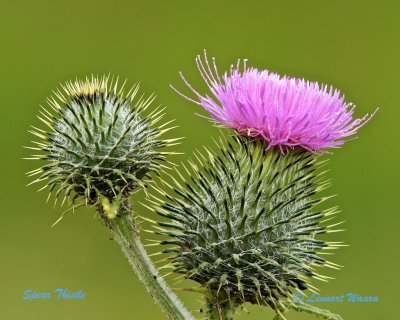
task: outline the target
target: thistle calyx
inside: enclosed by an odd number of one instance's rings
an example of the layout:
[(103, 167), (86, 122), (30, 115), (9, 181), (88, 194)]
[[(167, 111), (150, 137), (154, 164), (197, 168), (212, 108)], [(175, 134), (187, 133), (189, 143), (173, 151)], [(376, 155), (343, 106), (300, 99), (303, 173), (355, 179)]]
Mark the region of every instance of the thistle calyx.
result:
[(89, 204), (101, 205), (109, 218), (116, 217), (116, 205), (120, 203), (122, 198), (126, 198), (139, 187), (146, 188), (146, 181), (151, 178), (150, 173), (158, 174), (162, 167), (159, 161), (163, 161), (166, 153), (160, 150), (173, 140), (161, 140), (160, 135), (167, 130), (162, 128), (166, 125), (154, 126), (163, 116), (163, 109), (157, 108), (150, 112), (146, 111), (154, 100), (153, 96), (136, 98), (139, 89), (138, 85), (133, 86), (128, 93), (124, 94), (124, 85), (118, 87), (118, 81), (114, 81), (107, 76), (93, 77), (66, 83), (59, 89), (47, 101), (50, 108), (42, 108), (38, 117), (45, 125), (45, 129), (34, 128), (30, 132), (40, 139), (33, 142), (34, 146), (28, 148), (42, 152), (29, 159), (45, 160), (45, 164), (27, 175), (37, 177), (32, 183), (46, 181), (46, 185), (40, 189), (48, 188), (50, 192), (54, 192), (56, 200), (63, 194), (63, 202), (69, 198), (75, 199), (82, 198)]
[(319, 255), (319, 251), (340, 246), (340, 243), (330, 243), (317, 238), (317, 235), (336, 231), (334, 225), (330, 226), (323, 222), (330, 219), (335, 213), (335, 209), (319, 210), (315, 207), (325, 198), (315, 198), (315, 194), (326, 186), (317, 170), (320, 165), (315, 154), (299, 148), (285, 155), (277, 148), (267, 151), (263, 140), (251, 141), (242, 137), (235, 137), (235, 143), (223, 143), (218, 153), (196, 154), (198, 161), (189, 163), (187, 175), (191, 177), (191, 182), (176, 181), (172, 194), (165, 193), (166, 201), (160, 201), (156, 211), (162, 216), (169, 218), (171, 222), (158, 222), (164, 229), (157, 232), (169, 236), (161, 243), (170, 246), (163, 251), (170, 254), (170, 260), (175, 272), (180, 273), (197, 282), (208, 290), (213, 304), (236, 306), (246, 302), (267, 305), (279, 313), (286, 308), (284, 301), (290, 300), (294, 292), (312, 288), (311, 278), (325, 280), (329, 277), (319, 274), (316, 268), (322, 266), (337, 267)]

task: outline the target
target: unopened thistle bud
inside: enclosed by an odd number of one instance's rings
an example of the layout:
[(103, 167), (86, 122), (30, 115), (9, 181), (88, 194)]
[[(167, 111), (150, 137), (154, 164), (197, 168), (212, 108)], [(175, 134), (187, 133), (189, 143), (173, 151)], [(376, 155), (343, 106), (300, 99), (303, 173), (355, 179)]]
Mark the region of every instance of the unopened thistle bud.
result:
[(49, 108), (42, 108), (38, 117), (47, 127), (43, 129), (33, 127), (32, 132), (40, 141), (33, 141), (34, 146), (29, 148), (42, 153), (33, 155), (30, 159), (44, 160), (46, 163), (41, 167), (28, 173), (31, 176), (38, 176), (32, 183), (44, 181), (48, 182), (41, 189), (49, 188), (50, 193), (55, 190), (55, 199), (64, 194), (64, 201), (72, 196), (72, 199), (83, 198), (89, 204), (97, 204), (102, 206), (104, 213), (111, 218), (115, 217), (118, 204), (139, 187), (146, 187), (146, 180), (151, 172), (158, 173), (161, 167), (160, 161), (164, 160), (165, 152), (159, 150), (170, 142), (160, 139), (164, 126), (154, 126), (162, 117), (162, 110), (157, 108), (151, 112), (145, 112), (155, 98), (151, 97), (135, 99), (139, 86), (135, 85), (128, 93), (124, 93), (124, 84), (120, 87), (107, 76), (103, 76), (66, 83), (48, 99)]

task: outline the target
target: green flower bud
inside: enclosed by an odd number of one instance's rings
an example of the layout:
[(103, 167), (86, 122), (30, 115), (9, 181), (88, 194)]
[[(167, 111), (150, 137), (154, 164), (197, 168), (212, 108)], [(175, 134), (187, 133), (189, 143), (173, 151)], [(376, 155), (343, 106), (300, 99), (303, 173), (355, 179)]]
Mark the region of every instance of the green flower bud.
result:
[(112, 204), (115, 199), (119, 203), (139, 187), (146, 187), (146, 180), (150, 178), (150, 172), (158, 173), (161, 168), (160, 161), (163, 161), (166, 153), (160, 150), (173, 140), (161, 140), (159, 135), (170, 129), (163, 129), (164, 125), (156, 127), (154, 126), (162, 117), (163, 110), (158, 108), (150, 112), (145, 112), (155, 97), (134, 99), (140, 86), (136, 85), (125, 95), (123, 85), (119, 88), (117, 84), (107, 76), (103, 76), (66, 83), (48, 99), (49, 110), (43, 107), (38, 118), (46, 125), (46, 129), (33, 128), (31, 132), (41, 140), (33, 142), (35, 146), (29, 148), (42, 152), (29, 159), (45, 160), (45, 164), (39, 168), (28, 173), (31, 176), (38, 176), (32, 183), (48, 181), (42, 189), (48, 188), (50, 192), (55, 191), (55, 198), (59, 198), (60, 194), (64, 194), (64, 201), (71, 196), (73, 200), (83, 197), (88, 204), (100, 204), (110, 218), (115, 217), (115, 209)]

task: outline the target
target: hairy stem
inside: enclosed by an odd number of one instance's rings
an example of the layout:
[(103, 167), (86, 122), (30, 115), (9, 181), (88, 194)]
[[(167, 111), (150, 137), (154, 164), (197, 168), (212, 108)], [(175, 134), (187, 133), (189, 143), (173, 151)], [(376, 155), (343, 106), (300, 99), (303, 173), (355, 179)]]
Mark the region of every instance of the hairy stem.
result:
[[(286, 303), (286, 306), (291, 309), (296, 311), (308, 313), (316, 316), (319, 318), (331, 320), (343, 320), (343, 318), (339, 315), (333, 313), (328, 310), (324, 309), (322, 309), (300, 302), (296, 303)], [(277, 314), (274, 318), (273, 320), (284, 320), (283, 316)]]
[(116, 218), (112, 219), (108, 219), (107, 224), (110, 228), (114, 238), (121, 247), (133, 270), (138, 276), (140, 280), (145, 286), (148, 292), (160, 307), (168, 319), (173, 320), (194, 320), (193, 316), (188, 312), (178, 298), (170, 289), (162, 277), (158, 273), (148, 256), (140, 240), (138, 229), (136, 228), (132, 214), (128, 211), (120, 212)]

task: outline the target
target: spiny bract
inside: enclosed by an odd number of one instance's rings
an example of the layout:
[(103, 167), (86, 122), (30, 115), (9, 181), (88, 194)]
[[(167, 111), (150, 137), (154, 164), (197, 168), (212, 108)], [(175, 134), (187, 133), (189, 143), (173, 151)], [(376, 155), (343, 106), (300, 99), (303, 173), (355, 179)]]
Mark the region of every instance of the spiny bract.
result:
[(49, 187), (50, 191), (56, 190), (56, 198), (64, 192), (64, 201), (71, 195), (75, 198), (84, 197), (87, 203), (95, 204), (101, 198), (111, 202), (114, 198), (127, 196), (130, 192), (139, 186), (145, 186), (145, 179), (150, 172), (159, 172), (160, 166), (159, 161), (164, 159), (165, 153), (159, 150), (173, 140), (162, 140), (158, 137), (168, 129), (162, 129), (165, 125), (153, 127), (162, 117), (163, 109), (157, 108), (148, 114), (143, 114), (153, 100), (153, 95), (146, 99), (142, 97), (133, 102), (140, 86), (136, 85), (125, 95), (123, 91), (124, 85), (118, 88), (118, 81), (114, 81), (107, 76), (99, 77), (92, 77), (83, 81), (68, 82), (55, 92), (48, 102), (52, 112), (42, 107), (38, 117), (47, 127), (47, 131), (34, 127), (31, 132), (41, 140), (32, 142), (36, 145), (28, 148), (44, 152), (39, 155), (33, 155), (31, 159), (42, 159), (48, 162), (41, 167), (28, 173), (31, 176), (40, 175), (33, 183), (47, 180), (47, 184), (42, 189)]
[(233, 145), (229, 142), (226, 147), (221, 146), (221, 156), (208, 152), (207, 158), (200, 153), (196, 154), (198, 163), (190, 162), (191, 169), (186, 169), (192, 183), (175, 181), (174, 196), (166, 194), (167, 202), (157, 201), (157, 212), (162, 216), (170, 218), (172, 222), (160, 222), (161, 228), (158, 232), (171, 238), (161, 243), (173, 246), (163, 251), (172, 254), (170, 259), (176, 272), (184, 274), (188, 278), (196, 281), (209, 290), (212, 296), (230, 300), (238, 304), (245, 302), (269, 305), (278, 312), (284, 308), (281, 297), (290, 297), (295, 288), (302, 290), (313, 287), (308, 281), (312, 277), (324, 280), (328, 278), (317, 273), (314, 266), (338, 266), (317, 255), (319, 250), (338, 247), (339, 243), (330, 243), (314, 238), (318, 234), (336, 231), (321, 222), (321, 220), (330, 220), (335, 213), (336, 208), (320, 211), (313, 208), (325, 198), (314, 199), (313, 195), (328, 184), (322, 181), (315, 170), (322, 165), (316, 161), (316, 155), (299, 148), (283, 156), (277, 148), (266, 151), (265, 141), (250, 141), (246, 138), (236, 137)]

